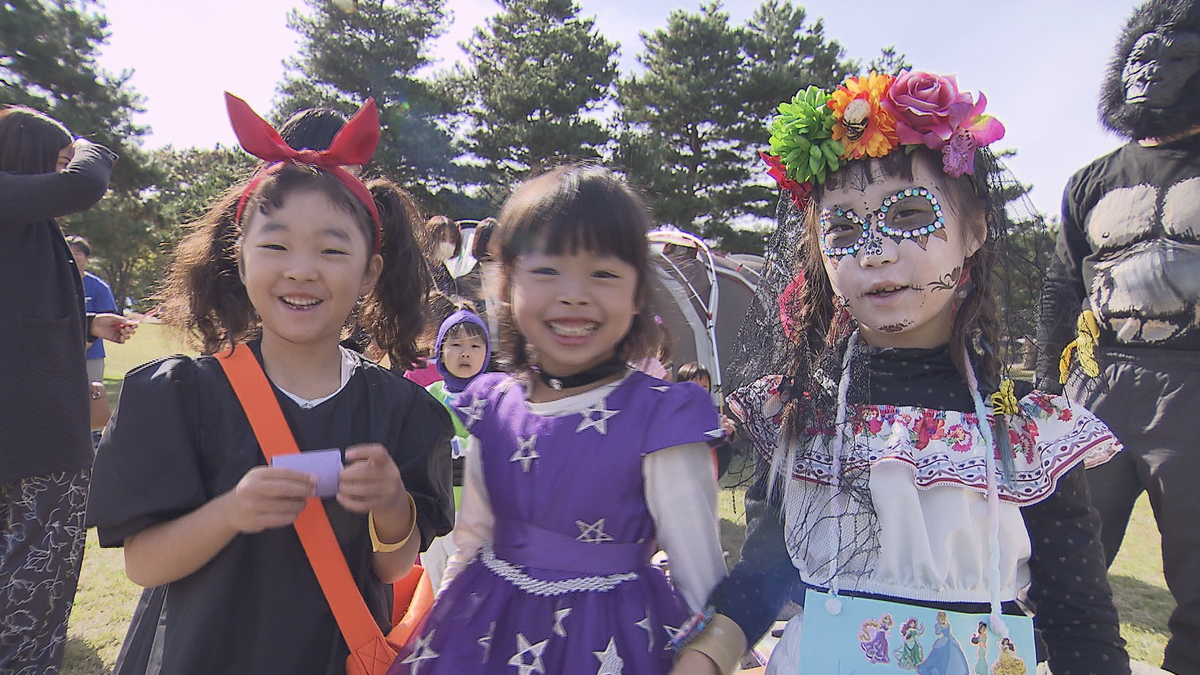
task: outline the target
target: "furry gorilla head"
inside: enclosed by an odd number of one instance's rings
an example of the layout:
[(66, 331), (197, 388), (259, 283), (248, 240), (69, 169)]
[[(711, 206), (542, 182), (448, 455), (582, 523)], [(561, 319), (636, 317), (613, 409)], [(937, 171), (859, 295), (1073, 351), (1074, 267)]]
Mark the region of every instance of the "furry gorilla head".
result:
[[(1200, 72), (1178, 58), (1174, 65), (1168, 66), (1169, 52), (1195, 54), (1196, 63), (1200, 64), (1200, 19), (1200, 0), (1148, 0), (1134, 12), (1123, 31), (1103, 85), (1100, 104), (1100, 115), (1105, 126), (1123, 136), (1133, 139), (1169, 137), (1200, 125)], [(1159, 88), (1160, 96), (1147, 95), (1146, 89)], [(1162, 84), (1167, 87), (1166, 104), (1162, 102)], [(1174, 74), (1176, 82), (1166, 82)], [(1156, 84), (1147, 84), (1153, 78)]]

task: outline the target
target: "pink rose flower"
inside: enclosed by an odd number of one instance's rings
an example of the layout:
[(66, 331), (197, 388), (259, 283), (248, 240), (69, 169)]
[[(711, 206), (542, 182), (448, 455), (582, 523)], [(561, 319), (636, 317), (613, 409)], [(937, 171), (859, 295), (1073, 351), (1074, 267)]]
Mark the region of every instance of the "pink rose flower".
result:
[(934, 150), (940, 150), (949, 142), (957, 125), (952, 120), (952, 116), (960, 119), (974, 107), (971, 94), (959, 92), (954, 75), (943, 76), (925, 72), (904, 71), (895, 79), (881, 105), (891, 113), (896, 122), (896, 132), (900, 143), (905, 145), (922, 143)]

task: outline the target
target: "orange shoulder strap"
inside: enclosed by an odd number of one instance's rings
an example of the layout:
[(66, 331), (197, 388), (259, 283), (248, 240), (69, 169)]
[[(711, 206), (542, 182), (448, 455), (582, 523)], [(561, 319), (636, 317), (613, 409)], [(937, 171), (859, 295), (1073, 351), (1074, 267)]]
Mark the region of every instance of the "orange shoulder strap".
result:
[[(297, 532), (323, 591), (351, 652), (382, 638), (382, 634), (349, 570), (320, 499), (311, 498), (294, 523)], [(276, 455), (298, 453), (298, 448), (266, 375), (248, 346), (241, 344), (229, 352), (216, 355), (246, 414), (264, 456), (269, 460)]]

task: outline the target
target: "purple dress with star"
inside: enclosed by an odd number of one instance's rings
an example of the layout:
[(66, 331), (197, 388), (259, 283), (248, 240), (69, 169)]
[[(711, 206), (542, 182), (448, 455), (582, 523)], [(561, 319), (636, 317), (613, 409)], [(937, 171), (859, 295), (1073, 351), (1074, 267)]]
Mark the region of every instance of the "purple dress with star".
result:
[(572, 415), (542, 416), (530, 411), (521, 382), (501, 373), (480, 376), (453, 402), (473, 435), (479, 438), (480, 461), (495, 520), (493, 537), (440, 594), (423, 626), (393, 665), (388, 675), (423, 675), (477, 673), (544, 675), (588, 673), (667, 674), (672, 664), (669, 640), (690, 612), (662, 572), (648, 564), (655, 547), (655, 526), (644, 496), (642, 457), (662, 449), (720, 438), (721, 432), (715, 408), (704, 390), (689, 384), (675, 385), (634, 371), (597, 403)]

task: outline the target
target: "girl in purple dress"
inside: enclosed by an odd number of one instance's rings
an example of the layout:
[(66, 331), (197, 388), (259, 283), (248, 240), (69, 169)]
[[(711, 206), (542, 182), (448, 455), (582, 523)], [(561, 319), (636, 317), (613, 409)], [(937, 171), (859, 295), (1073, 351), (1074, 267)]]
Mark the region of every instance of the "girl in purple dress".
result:
[[(647, 241), (648, 213), (641, 199), (607, 170), (568, 165), (525, 183), (504, 205), (496, 234), (504, 273), (502, 336), (513, 374), (483, 374), (452, 402), (471, 432), (462, 502), (453, 534), (455, 546), (439, 596), (423, 626), (393, 665), (391, 674), (483, 673), (541, 675), (569, 673), (666, 673), (671, 665), (670, 639), (725, 573), (716, 520), (716, 484), (709, 442), (723, 435), (713, 404), (702, 388), (655, 379), (627, 366), (656, 352), (659, 336), (647, 303), (650, 272)], [(648, 561), (659, 545), (670, 553), (673, 586)]]

